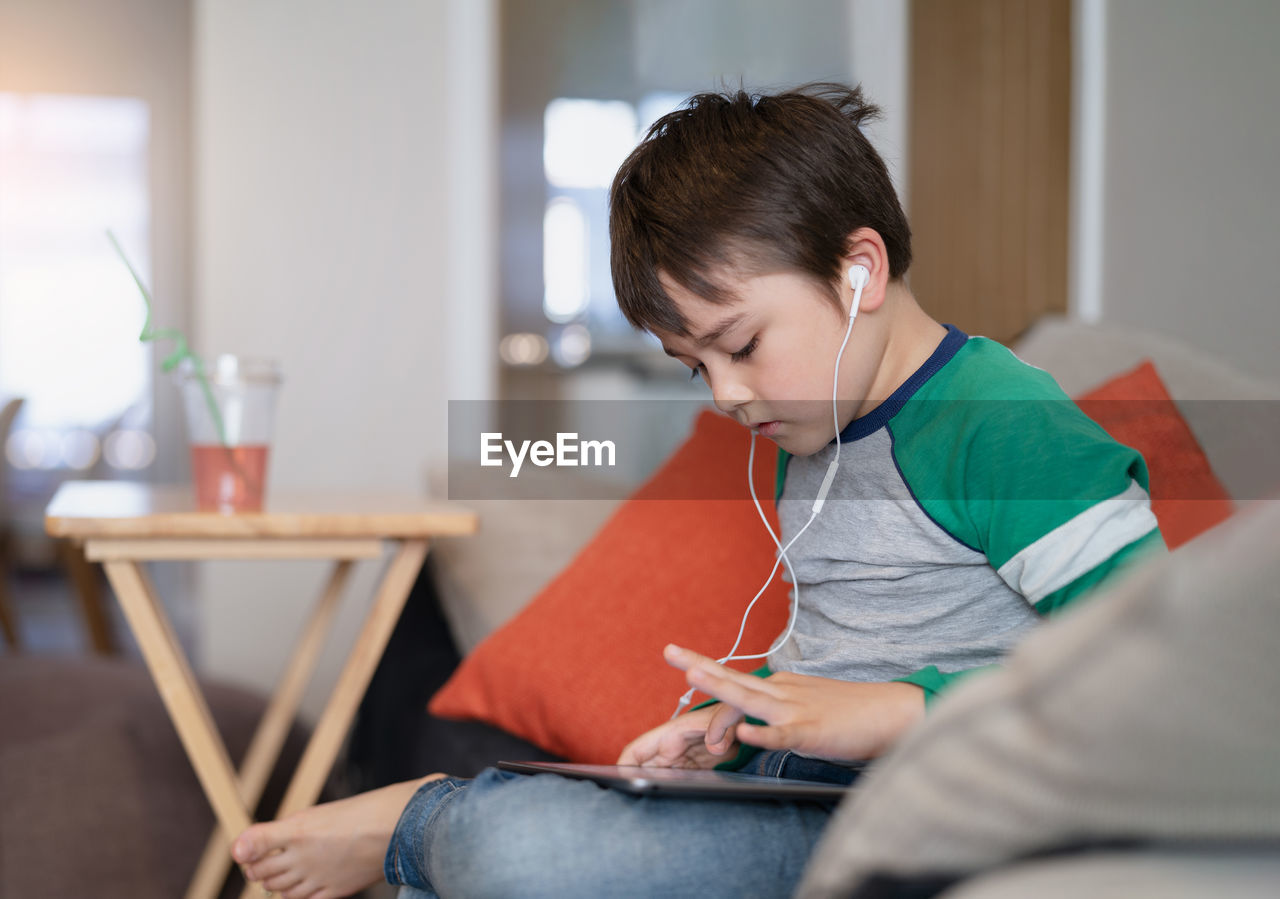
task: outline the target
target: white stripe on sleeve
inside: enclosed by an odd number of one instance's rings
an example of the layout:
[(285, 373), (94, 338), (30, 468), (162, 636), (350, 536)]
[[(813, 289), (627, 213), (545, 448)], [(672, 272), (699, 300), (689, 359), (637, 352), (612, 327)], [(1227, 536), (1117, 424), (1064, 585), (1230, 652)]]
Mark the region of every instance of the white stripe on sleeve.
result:
[(1151, 508), (1148, 493), (1135, 481), (1131, 481), (1129, 487), (1117, 496), (1101, 501), (1046, 534), (1019, 552), (997, 570), (1001, 578), (1033, 605), (1045, 597), (1064, 587), (1105, 561), (1125, 546), (1143, 537), (1158, 526)]

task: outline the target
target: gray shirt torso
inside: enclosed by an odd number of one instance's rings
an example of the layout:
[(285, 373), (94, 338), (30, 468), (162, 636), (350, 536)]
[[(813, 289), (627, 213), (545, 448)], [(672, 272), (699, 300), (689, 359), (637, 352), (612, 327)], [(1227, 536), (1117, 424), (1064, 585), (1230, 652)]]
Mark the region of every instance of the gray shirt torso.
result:
[[(796, 626), (790, 638), (767, 657), (770, 669), (856, 681), (888, 681), (932, 665), (947, 673), (997, 662), (1039, 618), (1025, 599), (1002, 580), (983, 554), (962, 544), (929, 518), (913, 498), (893, 458), (893, 445), (887, 428), (883, 427), (858, 440), (843, 443), (840, 466), (821, 513), (788, 552), (800, 593)], [(812, 503), (836, 449), (834, 443), (810, 457), (791, 457), (778, 509), (783, 547), (811, 517)]]

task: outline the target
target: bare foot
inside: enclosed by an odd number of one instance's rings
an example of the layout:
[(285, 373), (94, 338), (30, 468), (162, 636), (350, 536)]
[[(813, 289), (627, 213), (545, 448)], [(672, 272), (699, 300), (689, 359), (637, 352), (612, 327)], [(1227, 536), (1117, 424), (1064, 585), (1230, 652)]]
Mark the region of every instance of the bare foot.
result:
[(248, 879), (285, 898), (332, 899), (347, 896), (383, 880), (383, 861), (400, 814), (420, 785), (446, 776), (438, 774), (414, 781), (405, 782), (298, 812), (280, 821), (257, 823), (242, 833), (233, 844), (232, 853)]

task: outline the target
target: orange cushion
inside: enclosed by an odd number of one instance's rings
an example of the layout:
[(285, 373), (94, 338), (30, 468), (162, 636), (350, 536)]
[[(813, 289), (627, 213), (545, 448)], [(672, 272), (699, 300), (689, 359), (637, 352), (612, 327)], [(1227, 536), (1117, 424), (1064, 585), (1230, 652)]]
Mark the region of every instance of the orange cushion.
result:
[[(686, 689), (682, 673), (665, 665), (661, 649), (670, 641), (716, 657), (731, 649), (744, 609), (767, 578), (776, 551), (751, 502), (745, 479), (750, 434), (740, 424), (709, 410), (697, 419), (692, 435), (642, 488), (629, 498), (567, 568), (512, 620), (479, 644), (430, 703), (430, 712), (443, 717), (485, 720), (573, 761), (611, 764), (628, 741), (667, 718)], [(764, 652), (785, 624), (788, 586), (779, 573), (751, 615), (740, 653)], [(772, 441), (758, 439), (754, 475), (757, 493), (776, 533), (778, 527), (773, 499), (777, 451)], [(760, 666), (762, 660), (734, 663), (746, 671)]]
[(1149, 470), (1152, 507), (1168, 548), (1174, 549), (1229, 517), (1233, 510), (1232, 500), (1210, 468), (1208, 460), (1150, 360), (1145, 360), (1134, 369), (1117, 376), (1077, 399), (1081, 408), (1122, 444), (1136, 449), (1144, 456)]

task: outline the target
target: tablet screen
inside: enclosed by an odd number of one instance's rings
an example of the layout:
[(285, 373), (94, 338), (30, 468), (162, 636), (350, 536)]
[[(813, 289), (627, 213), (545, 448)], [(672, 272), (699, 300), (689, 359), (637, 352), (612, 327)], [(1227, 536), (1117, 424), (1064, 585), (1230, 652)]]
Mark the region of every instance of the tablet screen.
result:
[(553, 773), (572, 778), (590, 780), (604, 786), (639, 795), (695, 796), (713, 798), (804, 799), (837, 802), (853, 788), (845, 785), (773, 777), (735, 772), (713, 770), (541, 762), (520, 762), (504, 761), (498, 764), (498, 769), (525, 774)]

